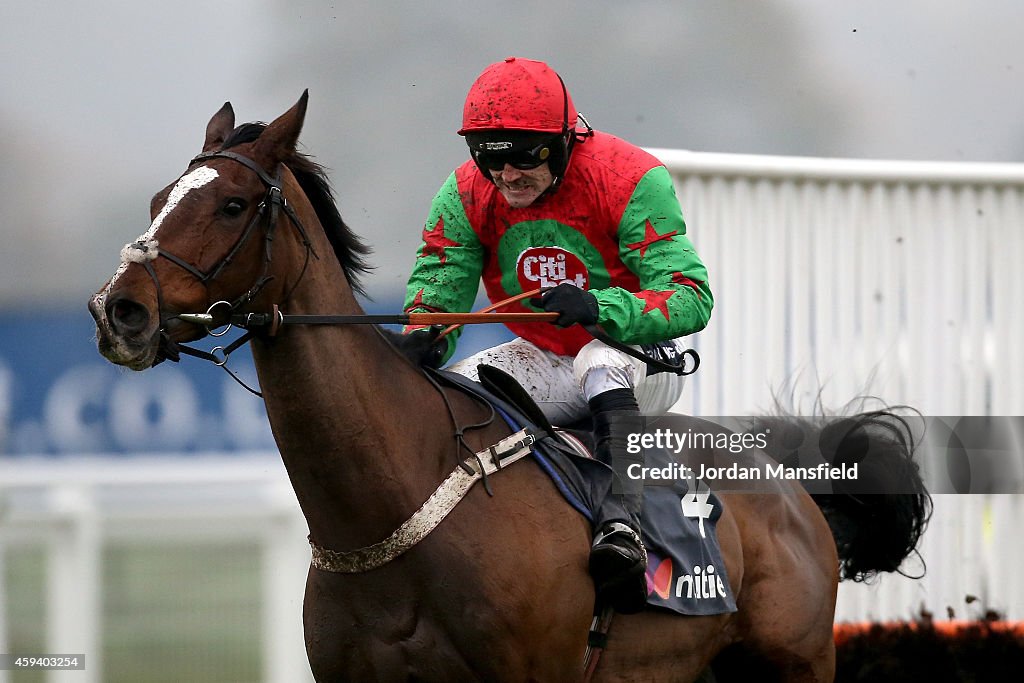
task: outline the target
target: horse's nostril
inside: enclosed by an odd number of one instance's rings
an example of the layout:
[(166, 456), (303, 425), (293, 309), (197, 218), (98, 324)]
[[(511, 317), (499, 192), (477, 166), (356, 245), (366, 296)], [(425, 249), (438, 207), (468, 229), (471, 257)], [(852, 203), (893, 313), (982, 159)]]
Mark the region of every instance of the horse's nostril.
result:
[(109, 301), (106, 307), (107, 317), (114, 329), (123, 334), (133, 334), (141, 332), (147, 327), (150, 317), (148, 310), (142, 305), (134, 301), (123, 299)]
[(88, 304), (88, 309), (95, 322), (99, 324), (104, 315), (101, 296), (97, 295), (91, 298)]

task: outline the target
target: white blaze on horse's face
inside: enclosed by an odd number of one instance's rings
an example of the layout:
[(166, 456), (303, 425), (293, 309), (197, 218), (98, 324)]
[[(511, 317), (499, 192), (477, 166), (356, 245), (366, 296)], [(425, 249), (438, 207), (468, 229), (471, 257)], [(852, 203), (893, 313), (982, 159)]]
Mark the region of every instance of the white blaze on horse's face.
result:
[[(157, 255), (157, 244), (154, 238), (156, 232), (169, 214), (173, 211), (188, 193), (210, 183), (218, 177), (218, 172), (211, 168), (203, 166), (193, 170), (181, 177), (171, 190), (162, 209), (153, 220), (149, 229), (138, 238), (135, 242), (125, 245), (121, 252), (121, 263), (104, 292), (104, 296), (111, 290), (130, 263), (155, 259)], [(143, 244), (150, 248), (145, 250), (139, 249), (135, 244)]]
[(163, 208), (153, 221), (149, 229), (140, 237), (139, 241), (144, 242), (151, 238), (167, 216), (189, 192), (211, 182), (218, 177), (217, 171), (207, 166), (201, 166), (181, 177), (170, 192)]

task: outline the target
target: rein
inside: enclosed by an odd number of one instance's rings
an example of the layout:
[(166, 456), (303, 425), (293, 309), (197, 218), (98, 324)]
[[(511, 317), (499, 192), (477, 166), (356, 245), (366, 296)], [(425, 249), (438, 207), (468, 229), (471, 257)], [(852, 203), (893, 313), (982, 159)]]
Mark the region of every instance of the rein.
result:
[[(320, 314), (284, 314), (276, 304), (271, 313), (231, 313), (234, 307), (228, 302), (216, 302), (206, 313), (178, 314), (177, 318), (185, 322), (206, 326), (208, 330), (228, 326), (224, 331), (208, 333), (214, 336), (222, 336), (233, 326), (248, 330), (246, 334), (227, 347), (214, 347), (213, 352), (206, 352), (181, 345), (177, 345), (181, 352), (225, 366), (229, 354), (251, 340), (257, 330), (262, 330), (267, 336), (274, 337), (284, 325), (392, 324), (421, 326), (448, 325), (438, 336), (443, 337), (461, 325), (518, 322), (551, 322), (558, 317), (558, 313), (497, 313), (493, 311), (503, 306), (539, 294), (542, 290), (536, 289), (490, 305), (478, 312), (464, 313), (431, 312), (392, 314), (352, 314), (342, 315)], [(647, 354), (636, 348), (613, 339), (597, 325), (583, 325), (584, 329), (593, 337), (605, 344), (641, 361), (654, 370), (686, 376), (695, 373), (700, 366), (700, 357), (694, 349), (686, 349), (680, 355), (679, 361), (675, 362)], [(687, 358), (692, 362), (687, 368)], [(222, 358), (215, 354), (222, 351)]]
[(549, 322), (557, 318), (557, 313), (495, 313), (487, 312), (465, 313), (451, 313), (435, 312), (392, 314), (355, 314), (341, 315), (319, 314), (284, 314), (275, 304), (273, 313), (257, 313), (233, 314), (226, 318), (211, 311), (203, 314), (177, 314), (177, 318), (185, 322), (214, 327), (229, 325), (245, 328), (270, 328), (272, 336), (281, 326), (291, 324), (314, 325), (366, 324), (435, 325), (455, 325), (515, 322)]

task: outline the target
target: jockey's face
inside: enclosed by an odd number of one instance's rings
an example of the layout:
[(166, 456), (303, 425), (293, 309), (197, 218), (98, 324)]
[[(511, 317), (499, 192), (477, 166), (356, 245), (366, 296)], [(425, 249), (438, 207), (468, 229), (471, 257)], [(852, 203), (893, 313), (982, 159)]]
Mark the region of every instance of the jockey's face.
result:
[(524, 208), (529, 206), (535, 201), (552, 185), (554, 178), (547, 163), (543, 163), (535, 168), (527, 170), (518, 169), (506, 163), (503, 169), (489, 171), (497, 188), (512, 208)]

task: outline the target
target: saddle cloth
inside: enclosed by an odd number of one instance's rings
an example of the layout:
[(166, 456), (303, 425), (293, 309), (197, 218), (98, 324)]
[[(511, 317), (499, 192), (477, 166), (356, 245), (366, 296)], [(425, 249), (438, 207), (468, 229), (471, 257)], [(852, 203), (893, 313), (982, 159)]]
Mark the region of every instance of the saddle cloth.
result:
[[(712, 615), (737, 611), (714, 527), (722, 512), (721, 500), (702, 482), (682, 479), (658, 481), (658, 485), (645, 485), (642, 515), (642, 538), (648, 553), (648, 606), (668, 610), (684, 615)], [(610, 467), (580, 452), (577, 439), (573, 445), (557, 436), (535, 405), (519, 409), (526, 395), (489, 382), (487, 387), (454, 373), (436, 371), (439, 378), (491, 403), (512, 429), (530, 428), (538, 437), (532, 455), (543, 471), (550, 477), (569, 505), (592, 522), (593, 511), (610, 489), (615, 476)], [(663, 467), (673, 460), (665, 450), (649, 449), (645, 451), (645, 467)], [(481, 373), (481, 378), (494, 377), (491, 373)], [(515, 381), (505, 376), (501, 382)]]

